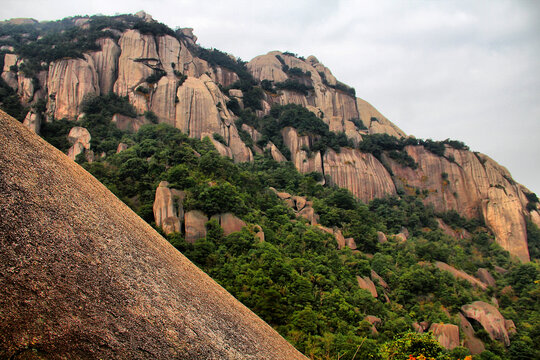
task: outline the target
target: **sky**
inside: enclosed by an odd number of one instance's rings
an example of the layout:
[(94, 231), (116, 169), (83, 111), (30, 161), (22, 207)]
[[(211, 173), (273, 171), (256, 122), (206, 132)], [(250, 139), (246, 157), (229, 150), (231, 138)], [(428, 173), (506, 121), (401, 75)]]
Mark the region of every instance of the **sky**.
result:
[(449, 138), (463, 141), (474, 151), (485, 153), (510, 170), (515, 180), (540, 195), (540, 2), (535, 0), (464, 1), (460, 0), (405, 1), (401, 0), (356, 1), (352, 0), (275, 0), (271, 2), (244, 0), (213, 1), (171, 0), (120, 0), (110, 1), (96, 0), (84, 2), (57, 0), (48, 3), (38, 0), (3, 0), (0, 18), (31, 17), (41, 21), (79, 15), (134, 13), (142, 9), (170, 27), (192, 27), (200, 45), (228, 52), (247, 61), (254, 57), (274, 50), (289, 51), (305, 57), (315, 55), (341, 81), (355, 88), (357, 96), (367, 101), (408, 134), (425, 139), (443, 140)]

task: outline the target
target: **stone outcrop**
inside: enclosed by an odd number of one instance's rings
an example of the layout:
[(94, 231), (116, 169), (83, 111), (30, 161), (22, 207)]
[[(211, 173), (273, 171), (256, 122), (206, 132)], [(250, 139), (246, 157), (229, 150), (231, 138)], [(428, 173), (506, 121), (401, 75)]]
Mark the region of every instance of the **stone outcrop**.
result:
[(118, 61), (121, 51), (119, 46), (115, 42), (115, 41), (109, 38), (101, 38), (95, 42), (101, 47), (101, 51), (93, 52), (89, 54), (92, 58), (94, 63), (94, 68), (97, 73), (99, 86), (101, 94), (107, 94), (112, 92), (118, 71)]
[(453, 349), (460, 345), (459, 329), (458, 326), (451, 324), (433, 323), (429, 329), (433, 334), (433, 335), (440, 345), (449, 350)]
[(241, 231), (243, 227), (248, 226), (245, 222), (237, 217), (231, 213), (223, 213), (225, 214), (220, 214), (212, 216), (211, 219), (215, 219), (222, 228), (225, 236), (227, 236), (235, 232)]
[(446, 158), (437, 156), (421, 146), (407, 146), (406, 151), (418, 164), (418, 170), (403, 166), (391, 159), (386, 158), (394, 174), (395, 185), (408, 193), (414, 193), (416, 189), (427, 190), (427, 195), (423, 202), (433, 205), (436, 211), (441, 212), (455, 210), (467, 218), (481, 217), (485, 220), (486, 224), (495, 234), (497, 243), (521, 260), (525, 262), (529, 260), (524, 214), (526, 202), (524, 193), (522, 188), (513, 182), (508, 171), (485, 155), (463, 150), (457, 150), (447, 146), (445, 154)]
[(370, 294), (375, 298), (379, 297), (378, 296), (377, 291), (375, 285), (371, 279), (367, 277), (363, 277), (357, 276), (357, 280), (359, 287), (366, 290), (370, 292)]
[(196, 210), (192, 210), (185, 213), (184, 221), (185, 233), (185, 240), (188, 242), (193, 243), (198, 239), (206, 237), (206, 223), (208, 222), (208, 218), (205, 214), (200, 211)]
[(85, 58), (67, 59), (61, 59), (50, 64), (48, 73), (47, 86), (49, 94), (48, 113), (56, 119), (67, 118), (71, 120), (76, 119), (81, 112), (81, 104), (86, 95), (100, 95), (99, 79), (95, 69), (94, 62), (91, 56), (85, 54)]
[(0, 217), (0, 308), (2, 312), (2, 330), (0, 338), (1, 358), (59, 358), (74, 359), (84, 357), (107, 359), (122, 358), (145, 359), (306, 359), (270, 327), (195, 266), (90, 174), (16, 121), (0, 111)]
[(373, 199), (395, 194), (396, 191), (390, 175), (379, 161), (371, 154), (363, 153), (354, 149), (342, 148), (340, 153), (337, 153), (331, 149), (327, 149), (323, 160), (324, 174), (329, 177), (331, 184), (346, 188), (354, 195), (364, 202), (368, 202)]
[(507, 347), (510, 343), (508, 334), (504, 317), (500, 313), (493, 305), (480, 301), (476, 301), (471, 304), (462, 306), (461, 310), (466, 317), (478, 321), (488, 333), (491, 339), (502, 341)]
[(38, 114), (31, 111), (29, 111), (23, 122), (23, 126), (24, 125), (32, 131), (37, 134), (41, 133), (40, 132), (41, 124), (41, 116)]
[(453, 275), (456, 278), (464, 280), (468, 282), (472, 285), (480, 289), (485, 290), (487, 289), (487, 285), (481, 281), (474, 277), (468, 274), (461, 270), (459, 270), (443, 262), (437, 261), (435, 264), (436, 267), (443, 271), (446, 271)]
[(377, 280), (378, 282), (384, 289), (389, 290), (389, 286), (385, 280), (373, 270), (371, 270), (371, 278), (373, 281)]
[(112, 118), (112, 122), (116, 125), (118, 129), (125, 131), (134, 132), (138, 131), (142, 125), (150, 123), (143, 117), (132, 118), (121, 114), (114, 114)]
[(459, 313), (460, 323), (460, 329), (464, 335), (464, 339), (463, 346), (470, 350), (472, 355), (476, 355), (482, 353), (485, 349), (484, 343), (480, 339), (475, 336), (475, 332), (472, 326), (468, 320), (462, 315), (464, 314)]
[(484, 268), (479, 268), (476, 274), (478, 278), (489, 286), (495, 287), (494, 286), (496, 285), (496, 281), (495, 280), (488, 270)]
[(86, 128), (77, 126), (72, 128), (67, 136), (68, 140), (73, 146), (68, 150), (67, 154), (70, 159), (75, 160), (78, 155), (90, 149), (91, 145), (90, 143), (91, 137), (90, 133)]
[(378, 134), (385, 133), (392, 136), (399, 138), (406, 137), (406, 134), (394, 124), (385, 117), (376, 109), (370, 104), (366, 101), (359, 98), (356, 98), (359, 117), (363, 124), (368, 130), (370, 134)]
[(169, 183), (163, 180), (156, 189), (155, 198), (153, 206), (154, 217), (156, 225), (162, 228), (165, 234), (169, 234), (175, 232), (180, 232), (182, 229), (182, 225), (184, 217), (183, 201), (185, 197), (185, 192), (175, 189), (169, 188)]

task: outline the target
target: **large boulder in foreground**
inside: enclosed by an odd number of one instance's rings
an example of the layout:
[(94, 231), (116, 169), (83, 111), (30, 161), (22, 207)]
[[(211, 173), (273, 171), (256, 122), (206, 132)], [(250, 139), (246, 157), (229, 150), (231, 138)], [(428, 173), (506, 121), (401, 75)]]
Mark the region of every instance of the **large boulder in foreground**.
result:
[(101, 359), (298, 359), (305, 358), (265, 323), (195, 266), (92, 176), (75, 163), (0, 110), (0, 325), (0, 358)]
[(451, 324), (435, 323), (431, 325), (430, 330), (441, 346), (449, 350), (453, 349), (460, 345), (460, 341), (459, 330), (458, 326)]

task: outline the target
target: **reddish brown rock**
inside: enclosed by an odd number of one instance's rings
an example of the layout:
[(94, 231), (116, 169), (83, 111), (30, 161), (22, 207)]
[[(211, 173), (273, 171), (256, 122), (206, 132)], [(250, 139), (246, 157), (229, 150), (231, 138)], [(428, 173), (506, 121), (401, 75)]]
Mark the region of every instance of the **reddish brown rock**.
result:
[(462, 306), (461, 310), (466, 317), (478, 321), (488, 333), (492, 340), (500, 340), (507, 346), (509, 346), (510, 342), (504, 318), (494, 306), (481, 301), (476, 301), (471, 304)]
[(127, 144), (123, 143), (119, 143), (117, 149), (116, 153), (120, 153), (121, 152), (128, 149), (130, 147)]
[(509, 336), (515, 335), (517, 332), (516, 326), (515, 325), (513, 321), (509, 319), (508, 319), (506, 320), (505, 321), (505, 327), (507, 331)]
[(67, 154), (70, 159), (75, 160), (78, 155), (90, 149), (91, 143), (90, 145), (91, 136), (89, 132), (86, 128), (82, 127), (73, 127), (70, 131), (67, 137), (69, 142), (73, 145), (68, 151)]
[(338, 245), (338, 249), (342, 249), (346, 246), (346, 242), (341, 230), (337, 229), (336, 228), (333, 232), (335, 238)]
[(183, 201), (185, 197), (185, 192), (175, 189), (170, 189), (168, 182), (162, 180), (156, 190), (154, 203), (153, 206), (154, 218), (157, 226), (160, 226), (163, 230), (165, 234), (168, 234), (181, 231), (184, 217)]
[(459, 313), (460, 321), (460, 328), (465, 337), (464, 341), (463, 346), (470, 350), (472, 355), (476, 355), (482, 353), (485, 349), (484, 343), (479, 339), (475, 336), (475, 332), (472, 326), (468, 320), (462, 315), (464, 314)]
[(196, 210), (192, 210), (185, 213), (184, 221), (185, 225), (185, 240), (188, 242), (193, 243), (198, 239), (206, 237), (206, 223), (208, 222), (208, 218), (205, 214), (200, 211)]
[(487, 290), (487, 285), (474, 277), (468, 274), (461, 270), (459, 270), (443, 262), (437, 261), (435, 264), (436, 267), (443, 271), (446, 271), (453, 275), (454, 277), (468, 281), (472, 285), (477, 287), (483, 290)]
[(231, 213), (225, 213), (223, 214), (215, 215), (210, 218), (212, 219), (216, 219), (223, 230), (225, 237), (235, 232), (241, 231), (243, 227), (247, 225), (244, 221), (240, 219)]
[(449, 350), (453, 349), (460, 345), (459, 329), (457, 325), (449, 324), (435, 323), (431, 325), (430, 330), (441, 346)]
[(415, 332), (419, 333), (423, 333), (424, 331), (423, 327), (418, 323), (416, 322), (415, 321), (412, 325), (413, 328)]
[(345, 240), (345, 246), (346, 246), (352, 250), (356, 250), (357, 248), (356, 242), (355, 242), (354, 238), (351, 237), (343, 239)]
[(438, 218), (436, 218), (437, 221), (439, 226), (443, 231), (446, 234), (454, 238), (459, 239), (470, 238), (470, 233), (464, 229), (454, 229), (445, 223), (442, 219)]
[(298, 212), (298, 216), (300, 216), (308, 220), (311, 225), (315, 225), (318, 223), (319, 217), (315, 212), (313, 208), (309, 206), (310, 207), (306, 206), (302, 210)]
[(141, 359), (306, 359), (270, 327), (196, 267), (105, 187), (78, 165), (13, 119), (0, 112), (0, 218), (0, 304), (2, 323), (0, 346), (3, 358), (85, 358), (108, 359), (120, 358)]
[(357, 276), (357, 280), (359, 287), (366, 290), (370, 292), (373, 297), (376, 298), (378, 297), (377, 291), (374, 283), (367, 277), (363, 277)]
[(377, 231), (378, 242), (382, 244), (387, 242), (388, 241), (386, 236), (383, 232)]
[(259, 239), (259, 242), (264, 242), (265, 240), (265, 235), (263, 230), (261, 226), (259, 225), (253, 225), (253, 230), (255, 233), (255, 237)]
[(375, 281), (376, 280), (378, 281), (379, 285), (380, 285), (385, 289), (389, 289), (389, 286), (384, 279), (373, 270), (371, 270), (371, 279)]
[(477, 277), (482, 281), (488, 285), (494, 287), (496, 284), (496, 282), (492, 275), (491, 275), (487, 269), (483, 268), (479, 268), (477, 271)]

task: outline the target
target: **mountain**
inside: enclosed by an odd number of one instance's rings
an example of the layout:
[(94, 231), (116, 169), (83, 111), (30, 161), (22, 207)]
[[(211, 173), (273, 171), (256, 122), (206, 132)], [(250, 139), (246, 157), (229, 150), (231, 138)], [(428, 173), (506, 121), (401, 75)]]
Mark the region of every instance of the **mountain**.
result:
[[(314, 142), (313, 136), (302, 136), (294, 128), (282, 130), (282, 141), (290, 154), (289, 158), (302, 173), (321, 172), (328, 182), (348, 189), (364, 202), (387, 195), (420, 191), (426, 204), (431, 204), (440, 212), (454, 210), (468, 218), (483, 219), (501, 246), (522, 261), (529, 261), (526, 230), (526, 219), (540, 226), (540, 216), (534, 194), (514, 181), (507, 170), (485, 155), (468, 151), (467, 147), (456, 141), (438, 144), (411, 141), (389, 146), (374, 154), (372, 149), (359, 150), (355, 146), (370, 135), (384, 134), (403, 139), (412, 139), (365, 101), (355, 97), (355, 90), (337, 80), (328, 69), (313, 56), (303, 59), (289, 53), (273, 52), (257, 57), (245, 64), (224, 53), (199, 47), (191, 29), (181, 29), (175, 33), (148, 17), (144, 20), (133, 16), (124, 16), (115, 21), (101, 17), (65, 19), (62, 23), (71, 30), (59, 35), (51, 24), (3, 25), (3, 76), (5, 91), (15, 91), (24, 106), (41, 104), (41, 110), (32, 110), (25, 116), (25, 123), (37, 130), (41, 121), (66, 118), (74, 121), (81, 116), (83, 99), (91, 94), (104, 95), (112, 91), (121, 96), (127, 96), (140, 117), (124, 120), (124, 126), (133, 128), (149, 119), (174, 126), (190, 136), (201, 139), (208, 135), (220, 153), (238, 162), (251, 161), (255, 153), (264, 151), (259, 147), (247, 148), (243, 129), (255, 134), (256, 129), (238, 127), (238, 108), (252, 108), (259, 117), (269, 114), (273, 104), (298, 104), (312, 111), (326, 123), (331, 132), (345, 134), (352, 146), (336, 150), (307, 152), (306, 148)], [(275, 146), (267, 143), (275, 159), (281, 159), (281, 154)], [(21, 45), (15, 43), (16, 36), (27, 40)], [(222, 144), (214, 139), (214, 134), (225, 140)], [(413, 166), (403, 166), (403, 157)], [(37, 35), (36, 31), (44, 31), (46, 35)]]
[(3, 213), (0, 219), (1, 316), (0, 358), (128, 358), (169, 359), (234, 358), (298, 359), (305, 358), (271, 328), (196, 267), (93, 177), (61, 153), (4, 113), (0, 112), (0, 204)]
[[(163, 234), (169, 242), (306, 355), (318, 359), (335, 357), (389, 359), (400, 353), (421, 355), (405, 345), (418, 342), (433, 349), (433, 358), (461, 359), (469, 353), (482, 358), (536, 357), (538, 276), (537, 262), (540, 246), (538, 197), (514, 181), (508, 171), (483, 154), (471, 152), (464, 143), (454, 140), (437, 141), (417, 139), (404, 133), (312, 56), (305, 59), (289, 52), (270, 52), (246, 63), (220, 51), (200, 47), (191, 29), (172, 30), (143, 13), (134, 15), (78, 17), (47, 23), (17, 20), (0, 25), (1, 68), (0, 97), (1, 107), (85, 168), (137, 214)], [(175, 278), (175, 265), (158, 261), (147, 267)], [(138, 251), (117, 254), (120, 261), (139, 256)], [(21, 176), (35, 176), (36, 170), (28, 164)], [(437, 338), (434, 344), (422, 334), (429, 331)], [(140, 220), (132, 219), (138, 229), (125, 227), (127, 232), (138, 232)], [(102, 196), (89, 191), (87, 196), (101, 202)], [(73, 211), (58, 218), (76, 215), (79, 207), (71, 205)], [(192, 280), (193, 288), (206, 287), (206, 283)], [(125, 223), (111, 215), (109, 225)], [(66, 254), (78, 253), (76, 249), (68, 248)], [(202, 332), (214, 328), (201, 324)], [(63, 180), (59, 186), (74, 187)], [(47, 223), (36, 228), (49, 229)]]

